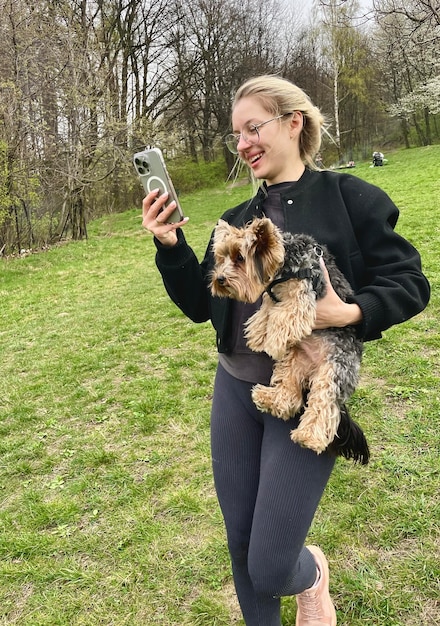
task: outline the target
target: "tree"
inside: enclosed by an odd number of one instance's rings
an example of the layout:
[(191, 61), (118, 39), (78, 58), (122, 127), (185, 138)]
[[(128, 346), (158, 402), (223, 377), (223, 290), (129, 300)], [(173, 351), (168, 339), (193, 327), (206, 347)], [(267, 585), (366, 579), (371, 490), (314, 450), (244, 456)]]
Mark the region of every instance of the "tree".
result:
[(422, 26), (431, 29), (436, 26), (440, 25), (440, 6), (436, 0), (373, 0), (373, 6), (376, 16), (380, 19), (386, 16), (394, 15), (403, 17), (408, 29), (413, 31)]
[(221, 138), (230, 131), (231, 100), (238, 86), (250, 76), (271, 72), (291, 79), (304, 89), (333, 122), (332, 132), (339, 151), (338, 158), (368, 150), (377, 136), (391, 136), (396, 123), (384, 111), (397, 115), (409, 143), (414, 127), (420, 142), (428, 143), (438, 136), (437, 117), (439, 45), (436, 3), (423, 0), (374, 0), (377, 10), (374, 40), (356, 18), (358, 11), (355, 0), (317, 0), (320, 10), (313, 15), (319, 26), (307, 25), (292, 3), (279, 0), (115, 0), (43, 0), (30, 4), (20, 0), (0, 0), (3, 19), (0, 23), (0, 253), (41, 245), (67, 237), (87, 237), (87, 220), (105, 212), (119, 210), (138, 202), (141, 194), (131, 162), (132, 154), (150, 143), (162, 147), (168, 159), (180, 156), (209, 162), (223, 154), (229, 172), (238, 161), (227, 151)]
[[(169, 32), (167, 47), (173, 54), (174, 67), (173, 82), (175, 99), (169, 101), (168, 114), (163, 117), (168, 129), (173, 129), (189, 148), (193, 160), (197, 160), (197, 146), (201, 146), (201, 156), (206, 161), (212, 161), (220, 146), (219, 140), (230, 130), (230, 108), (233, 95), (238, 85), (251, 75), (278, 71), (288, 37), (284, 38), (279, 19), (281, 9), (275, 0), (268, 3), (261, 0), (197, 0), (191, 4), (178, 0), (174, 0), (173, 13), (177, 18)], [(230, 170), (233, 165), (234, 159), (223, 146), (224, 155)]]
[[(377, 108), (372, 95), (375, 76), (371, 47), (367, 35), (356, 22), (358, 7), (355, 0), (319, 0), (318, 15), (320, 19), (320, 30), (322, 34), (322, 64), (328, 75), (327, 85), (333, 95), (331, 104), (334, 129), (332, 133), (337, 149), (339, 161), (343, 161), (346, 154), (352, 159), (355, 147), (366, 143), (366, 137), (371, 127), (371, 120), (376, 114)], [(368, 113), (370, 124), (364, 124)]]
[[(415, 129), (419, 143), (425, 145), (432, 142), (432, 122), (435, 130), (435, 107), (430, 106), (430, 93), (436, 94), (435, 89), (440, 61), (439, 30), (431, 12), (426, 10), (422, 12), (419, 0), (411, 0), (405, 4), (404, 11), (396, 1), (384, 0), (377, 7), (376, 21), (378, 26), (377, 41), (381, 51), (380, 62), (384, 79), (384, 92), (388, 91), (389, 111), (400, 120), (402, 133), (407, 146), (409, 146), (411, 126)], [(427, 96), (421, 97), (425, 91)]]

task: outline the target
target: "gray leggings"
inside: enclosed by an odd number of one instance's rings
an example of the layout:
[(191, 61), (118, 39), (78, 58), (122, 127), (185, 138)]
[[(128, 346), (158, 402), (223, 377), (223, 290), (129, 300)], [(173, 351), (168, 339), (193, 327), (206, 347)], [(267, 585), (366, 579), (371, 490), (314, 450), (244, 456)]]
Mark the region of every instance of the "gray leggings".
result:
[(312, 585), (316, 577), (316, 567), (311, 553), (303, 546), (319, 502), (334, 465), (334, 458), (326, 453), (318, 455), (293, 443), (290, 439), (290, 430), (297, 425), (297, 417), (287, 422), (257, 410), (250, 396), (252, 384), (233, 378), (219, 364), (215, 382), (211, 421), (211, 437), (213, 472), (218, 499), (224, 517), (236, 591), (246, 626), (281, 626), (280, 597), (298, 594)]

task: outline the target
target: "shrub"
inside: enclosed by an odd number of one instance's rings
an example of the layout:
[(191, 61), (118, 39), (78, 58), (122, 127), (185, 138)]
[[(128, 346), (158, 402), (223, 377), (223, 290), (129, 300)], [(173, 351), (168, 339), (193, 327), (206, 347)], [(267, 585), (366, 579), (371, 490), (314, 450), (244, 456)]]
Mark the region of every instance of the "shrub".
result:
[(207, 163), (176, 159), (167, 163), (168, 169), (177, 193), (190, 193), (200, 189), (213, 187), (225, 181), (227, 177), (226, 165), (224, 159), (220, 158), (215, 161)]

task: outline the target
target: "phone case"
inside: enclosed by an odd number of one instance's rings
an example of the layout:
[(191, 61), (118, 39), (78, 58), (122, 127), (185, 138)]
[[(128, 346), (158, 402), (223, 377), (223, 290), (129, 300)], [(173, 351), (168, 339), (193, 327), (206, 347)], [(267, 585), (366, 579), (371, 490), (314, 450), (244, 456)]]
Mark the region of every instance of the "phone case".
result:
[(165, 164), (161, 151), (157, 148), (151, 148), (135, 154), (133, 158), (135, 168), (141, 180), (144, 189), (147, 194), (153, 190), (159, 188), (159, 195), (168, 190), (169, 196), (165, 206), (168, 206), (174, 200), (177, 206), (175, 210), (168, 219), (168, 223), (173, 223), (181, 221), (184, 217), (178, 198)]

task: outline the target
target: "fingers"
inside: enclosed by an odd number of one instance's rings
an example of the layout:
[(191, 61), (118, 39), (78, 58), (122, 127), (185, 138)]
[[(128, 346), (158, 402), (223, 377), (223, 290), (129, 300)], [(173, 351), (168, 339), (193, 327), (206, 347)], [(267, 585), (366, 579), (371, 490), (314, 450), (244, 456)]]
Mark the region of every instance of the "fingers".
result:
[(181, 222), (170, 224), (167, 219), (172, 214), (176, 207), (176, 202), (172, 201), (167, 207), (166, 202), (169, 196), (168, 192), (159, 195), (159, 189), (154, 189), (143, 199), (142, 222), (142, 226), (151, 232), (156, 236), (174, 230), (188, 221), (188, 218), (184, 218)]
[(173, 246), (178, 242), (176, 230), (187, 222), (189, 218), (185, 218), (181, 221), (176, 223), (168, 223), (169, 217), (177, 206), (173, 200), (167, 207), (165, 204), (168, 198), (168, 193), (159, 194), (159, 189), (155, 189), (148, 194), (143, 201), (142, 218), (142, 226), (151, 233), (165, 246)]
[(143, 200), (143, 226), (149, 230), (151, 225), (155, 222), (160, 212), (162, 212), (168, 195), (169, 194), (165, 193), (159, 196), (159, 189), (155, 189), (150, 192)]
[(320, 257), (319, 261), (321, 268), (323, 272), (324, 277), (327, 284), (331, 284), (331, 283), (328, 270), (325, 264), (323, 257)]
[(320, 263), (326, 285), (326, 291), (324, 296), (317, 301), (316, 310), (316, 317), (314, 327), (314, 329), (323, 329), (331, 327), (345, 326), (345, 309), (346, 305), (341, 299), (335, 291), (331, 282), (328, 270), (322, 258), (320, 258)]

